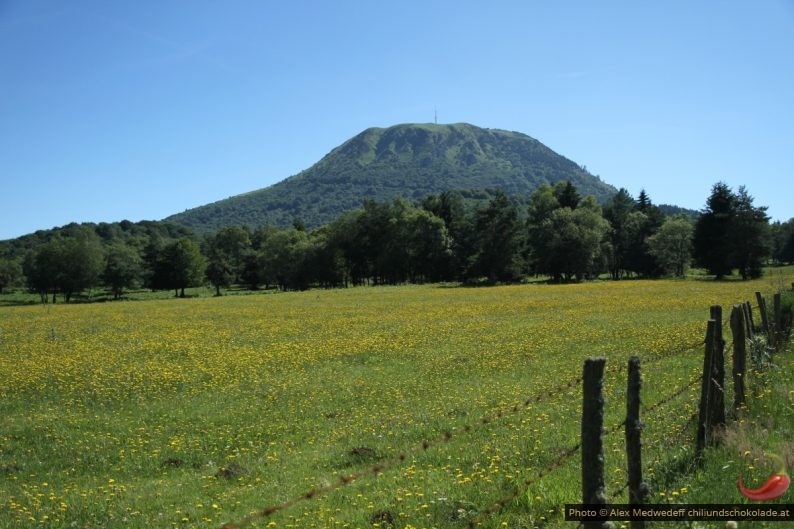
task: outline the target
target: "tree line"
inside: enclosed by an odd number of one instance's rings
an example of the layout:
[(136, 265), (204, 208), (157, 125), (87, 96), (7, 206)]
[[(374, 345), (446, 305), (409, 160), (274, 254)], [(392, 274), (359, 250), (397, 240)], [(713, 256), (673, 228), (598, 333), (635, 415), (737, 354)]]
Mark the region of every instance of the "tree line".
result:
[(414, 204), (399, 198), (389, 202), (366, 201), (362, 208), (346, 212), (323, 227), (308, 231), (299, 219), (289, 228), (228, 226), (201, 238), (187, 228), (156, 222), (72, 225), (6, 242), (0, 248), (0, 289), (22, 284), (40, 295), (43, 302), (63, 297), (66, 301), (86, 290), (104, 286), (117, 299), (128, 289), (173, 290), (176, 296), (184, 296), (185, 288), (211, 283), (217, 292), (236, 284), (250, 289), (269, 288), (301, 290), (313, 287), (346, 287), (351, 285), (438, 282), (513, 282), (530, 275), (544, 276), (555, 282), (580, 281), (607, 273), (611, 278), (683, 276), (692, 264), (721, 279), (735, 270), (745, 279), (758, 277), (769, 258), (781, 263), (794, 262), (794, 220), (770, 224), (765, 207), (758, 207), (743, 186), (735, 192), (723, 183), (716, 183), (697, 219), (681, 215), (666, 216), (643, 191), (636, 199), (623, 188), (602, 206), (591, 196), (582, 197), (571, 182), (540, 186), (529, 198), (511, 197), (500, 191), (489, 192), (487, 201), (473, 204), (457, 191), (431, 195)]

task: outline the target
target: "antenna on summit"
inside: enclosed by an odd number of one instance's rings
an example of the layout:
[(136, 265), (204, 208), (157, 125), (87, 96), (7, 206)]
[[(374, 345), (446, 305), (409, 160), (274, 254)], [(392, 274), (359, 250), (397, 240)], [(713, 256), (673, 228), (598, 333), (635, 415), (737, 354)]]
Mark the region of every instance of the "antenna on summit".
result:
[(434, 108), (434, 122), (437, 126), (437, 110), (438, 109)]

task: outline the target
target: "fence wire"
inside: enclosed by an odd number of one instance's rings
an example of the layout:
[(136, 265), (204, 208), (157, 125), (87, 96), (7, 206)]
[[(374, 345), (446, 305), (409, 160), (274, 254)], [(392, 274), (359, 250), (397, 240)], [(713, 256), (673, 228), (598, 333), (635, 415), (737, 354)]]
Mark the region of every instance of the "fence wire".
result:
[[(682, 438), (692, 423), (698, 416), (699, 412), (695, 412), (685, 421), (670, 444), (674, 446), (679, 446)], [(645, 464), (645, 471), (648, 472), (657, 466), (665, 453), (660, 451), (656, 458), (649, 464)], [(619, 497), (625, 492), (629, 485), (628, 480), (622, 487), (613, 493), (612, 498)], [(645, 480), (646, 484), (649, 480)]]
[(520, 411), (525, 408), (573, 388), (582, 382), (583, 377), (579, 376), (527, 399), (510, 407), (503, 408), (493, 413), (484, 416), (476, 422), (466, 424), (457, 430), (448, 430), (433, 440), (426, 441), (410, 450), (401, 453), (385, 461), (358, 472), (343, 476), (336, 481), (328, 485), (314, 488), (300, 495), (279, 504), (269, 506), (238, 520), (224, 524), (220, 529), (237, 529), (254, 521), (267, 518), (279, 512), (290, 508), (300, 503), (311, 500), (322, 494), (333, 491), (368, 476), (379, 474), (405, 461), (411, 456), (421, 453), (461, 435)]
[(680, 396), (698, 383), (702, 381), (703, 376), (700, 374), (692, 379), (690, 382), (680, 387), (674, 392), (656, 403), (643, 410), (643, 413), (649, 414)]
[[(582, 377), (578, 376), (513, 405), (485, 415), (476, 422), (469, 423), (455, 430), (448, 430), (433, 440), (427, 441), (387, 460), (355, 473), (343, 476), (335, 482), (325, 486), (313, 488), (305, 493), (283, 502), (266, 507), (238, 520), (224, 524), (220, 529), (238, 529), (254, 521), (266, 518), (303, 502), (311, 500), (321, 495), (338, 489), (366, 477), (379, 474), (405, 461), (410, 457), (481, 427), (518, 412), (530, 406), (562, 393), (582, 383)], [(532, 477), (519, 484), (508, 494), (495, 502), (466, 525), (464, 529), (472, 529), (486, 518), (499, 512), (509, 503), (529, 489), (528, 488), (559, 468), (580, 449), (582, 445), (578, 443), (563, 452), (558, 458)], [(649, 356), (643, 359), (643, 364), (650, 364), (683, 354), (702, 346), (706, 341), (702, 338), (676, 349)], [(701, 374), (666, 397), (645, 409), (643, 413), (650, 414), (679, 397), (703, 379)], [(695, 412), (684, 423), (671, 443), (677, 445), (699, 413)], [(614, 434), (626, 425), (624, 420), (604, 431), (605, 435)], [(619, 373), (628, 368), (624, 362), (607, 369), (607, 373)], [(661, 460), (664, 454), (660, 452), (651, 464), (646, 466), (646, 471), (655, 467)], [(628, 486), (627, 482), (622, 488), (615, 492), (614, 496), (620, 496)], [(730, 320), (726, 320), (723, 325), (728, 325)]]
[[(471, 529), (486, 518), (497, 513), (515, 498), (527, 492), (530, 486), (537, 482), (544, 477), (550, 474), (562, 466), (562, 464), (576, 453), (580, 449), (581, 445), (577, 444), (566, 450), (553, 462), (532, 478), (526, 480), (517, 486), (508, 494), (498, 500), (472, 520), (464, 529)], [(603, 431), (605, 436), (615, 433), (625, 426), (625, 420)]]
[(577, 444), (565, 450), (556, 460), (546, 467), (533, 477), (526, 480), (513, 489), (511, 493), (499, 499), (490, 507), (484, 511), (480, 512), (477, 516), (464, 527), (464, 529), (472, 529), (486, 518), (492, 516), (500, 511), (510, 502), (528, 490), (530, 486), (539, 481), (544, 477), (558, 469), (571, 457), (580, 449), (581, 445)]

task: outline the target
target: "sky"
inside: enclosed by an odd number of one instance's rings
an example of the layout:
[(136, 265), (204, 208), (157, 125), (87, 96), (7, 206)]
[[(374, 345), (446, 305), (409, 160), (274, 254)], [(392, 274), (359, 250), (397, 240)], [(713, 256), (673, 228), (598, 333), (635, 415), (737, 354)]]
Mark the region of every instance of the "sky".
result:
[(643, 188), (652, 201), (702, 210), (713, 185), (723, 181), (735, 190), (742, 184), (775, 221), (794, 218), (794, 0), (612, 1), (432, 1), (210, 1), (145, 0), (133, 2), (0, 0), (0, 240), (74, 222), (156, 221), (187, 209), (271, 185), (311, 166), (338, 145), (367, 128), (417, 122), (463, 123), (526, 133), (618, 188), (626, 188), (635, 198)]

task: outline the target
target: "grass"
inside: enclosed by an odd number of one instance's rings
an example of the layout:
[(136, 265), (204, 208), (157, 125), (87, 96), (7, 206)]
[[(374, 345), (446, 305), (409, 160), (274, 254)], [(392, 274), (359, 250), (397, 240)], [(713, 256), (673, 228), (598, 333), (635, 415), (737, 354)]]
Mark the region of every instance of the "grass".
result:
[[(477, 289), (409, 286), (113, 303), (0, 307), (0, 527), (137, 527), (212, 528), (338, 482), (344, 475), (367, 473), (349, 485), (321, 493), (254, 524), (258, 527), (462, 527), (499, 500), (521, 490), (505, 507), (482, 519), (483, 527), (564, 527), (561, 506), (579, 498), (578, 452), (539, 481), (537, 477), (579, 440), (580, 386), (556, 389), (579, 376), (585, 357), (607, 356), (607, 429), (621, 424), (626, 373), (619, 370), (633, 353), (644, 359), (644, 406), (649, 409), (697, 377), (702, 363), (702, 342), (709, 305), (752, 300), (755, 290), (770, 291), (775, 278), (750, 282), (635, 281), (566, 285), (519, 285)], [(708, 465), (679, 479), (665, 472), (687, 458), (692, 432), (678, 433), (697, 406), (698, 384), (645, 417), (644, 444), (653, 496), (675, 492), (686, 501), (696, 501), (713, 492), (723, 502), (739, 495), (732, 481), (718, 492), (713, 482), (724, 475)], [(608, 493), (615, 502), (626, 501), (622, 429), (605, 436)], [(760, 388), (746, 412), (749, 440), (779, 428), (752, 418), (768, 395)], [(402, 455), (405, 460), (369, 474), (366, 469)], [(768, 433), (769, 448), (784, 452), (781, 441)], [(759, 381), (788, 372), (782, 369), (756, 374)], [(794, 271), (785, 270), (779, 279), (791, 284)], [(776, 387), (760, 381), (755, 388)], [(527, 493), (521, 484), (534, 480)]]
[[(770, 475), (779, 471), (779, 464), (763, 454), (772, 453), (782, 458), (790, 472), (794, 464), (794, 368), (791, 358), (791, 344), (785, 352), (773, 355), (772, 362), (763, 370), (750, 369), (747, 382), (749, 387), (747, 404), (720, 435), (718, 444), (706, 450), (703, 465), (694, 465), (691, 451), (683, 451), (677, 462), (670, 456), (665, 476), (660, 476), (659, 486), (655, 492), (658, 503), (677, 503), (680, 498), (680, 491), (688, 490), (687, 503), (758, 504), (738, 494), (737, 481), (740, 473), (747, 488), (759, 487)], [(740, 522), (739, 527), (754, 528), (778, 528), (789, 527), (783, 522)], [(669, 523), (667, 527), (706, 528), (724, 527), (723, 523), (701, 523)], [(781, 497), (769, 503), (789, 504), (793, 501), (790, 490)]]

